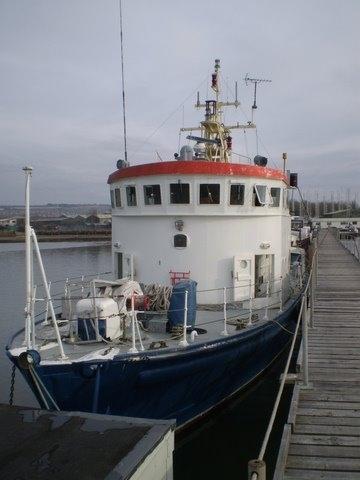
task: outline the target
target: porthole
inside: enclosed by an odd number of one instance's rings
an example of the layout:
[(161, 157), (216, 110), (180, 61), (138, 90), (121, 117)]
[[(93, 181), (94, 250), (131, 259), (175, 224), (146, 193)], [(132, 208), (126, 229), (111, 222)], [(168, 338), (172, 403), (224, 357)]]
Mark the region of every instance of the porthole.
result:
[(186, 248), (188, 243), (188, 240), (187, 235), (183, 234), (175, 234), (173, 240), (173, 244), (175, 248)]

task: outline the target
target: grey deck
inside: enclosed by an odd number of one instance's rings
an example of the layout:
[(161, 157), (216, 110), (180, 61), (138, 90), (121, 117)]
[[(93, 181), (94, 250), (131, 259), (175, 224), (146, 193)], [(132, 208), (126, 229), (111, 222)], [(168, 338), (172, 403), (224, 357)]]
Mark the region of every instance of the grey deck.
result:
[(305, 479), (353, 480), (360, 479), (360, 264), (348, 251), (343, 248), (332, 233), (321, 232), (320, 239), (318, 271), (314, 318), (315, 328), (309, 330), (309, 375), (313, 388), (308, 390), (302, 390), (299, 386), (295, 387), (287, 426), (285, 426), (274, 479), (298, 480)]
[(75, 412), (52, 412), (22, 407), (12, 407), (0, 404), (0, 422), (1, 426), (0, 445), (0, 478), (10, 480), (30, 479), (35, 480), (68, 480), (129, 479), (139, 466), (175, 425), (174, 421), (140, 419)]

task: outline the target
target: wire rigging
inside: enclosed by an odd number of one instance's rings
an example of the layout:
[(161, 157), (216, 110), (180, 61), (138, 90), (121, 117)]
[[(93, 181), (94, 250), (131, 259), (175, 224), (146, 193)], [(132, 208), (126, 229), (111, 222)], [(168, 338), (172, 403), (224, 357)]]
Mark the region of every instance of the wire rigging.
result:
[(146, 143), (148, 143), (150, 139), (151, 138), (169, 121), (188, 100), (192, 97), (207, 80), (207, 74), (205, 77), (195, 89), (182, 101), (180, 105), (169, 114), (165, 119), (151, 134), (147, 136), (137, 149), (135, 151), (133, 154), (134, 155), (140, 151)]

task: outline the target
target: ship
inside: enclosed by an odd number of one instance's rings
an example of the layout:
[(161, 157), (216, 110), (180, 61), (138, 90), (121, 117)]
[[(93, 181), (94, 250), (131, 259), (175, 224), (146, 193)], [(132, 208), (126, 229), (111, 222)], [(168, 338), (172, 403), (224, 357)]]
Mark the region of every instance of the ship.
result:
[[(22, 374), (42, 408), (158, 419), (176, 419), (178, 429), (185, 427), (246, 388), (262, 375), (287, 346), (293, 337), (305, 276), (305, 251), (291, 244), (291, 220), (289, 212), (288, 197), (291, 186), (289, 172), (285, 169), (269, 168), (266, 157), (258, 155), (244, 163), (233, 160), (233, 130), (256, 129), (254, 120), (228, 125), (224, 123), (225, 108), (239, 106), (237, 94), (233, 102), (223, 101), (221, 95), (220, 61), (216, 60), (211, 80), (212, 98), (201, 103), (199, 93), (195, 105), (206, 113), (199, 125), (182, 129), (188, 140), (170, 160), (135, 165), (119, 159), (116, 170), (108, 176), (112, 213), (112, 250), (113, 274), (111, 278), (82, 278), (66, 280), (61, 298), (61, 312), (55, 312), (55, 298), (51, 294), (35, 232), (30, 223), (29, 191), (32, 169), (26, 166), (26, 256), (27, 288), (24, 329), (14, 334), (7, 346), (7, 355)], [(43, 284), (34, 288), (32, 270), (35, 257), (39, 263)], [(35, 315), (36, 309), (41, 301), (46, 307), (42, 316)]]

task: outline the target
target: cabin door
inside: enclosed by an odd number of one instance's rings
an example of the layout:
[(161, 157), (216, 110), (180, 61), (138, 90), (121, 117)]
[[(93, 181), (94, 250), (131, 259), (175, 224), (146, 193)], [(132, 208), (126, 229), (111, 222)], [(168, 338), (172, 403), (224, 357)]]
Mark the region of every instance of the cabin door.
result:
[(234, 259), (233, 280), (234, 292), (234, 301), (240, 301), (249, 299), (253, 291), (252, 278), (252, 259), (250, 255), (244, 255), (240, 256), (235, 256)]
[(273, 292), (273, 271), (274, 255), (268, 254), (263, 255), (255, 255), (255, 297), (265, 297), (267, 293), (267, 286), (269, 283), (269, 293)]

